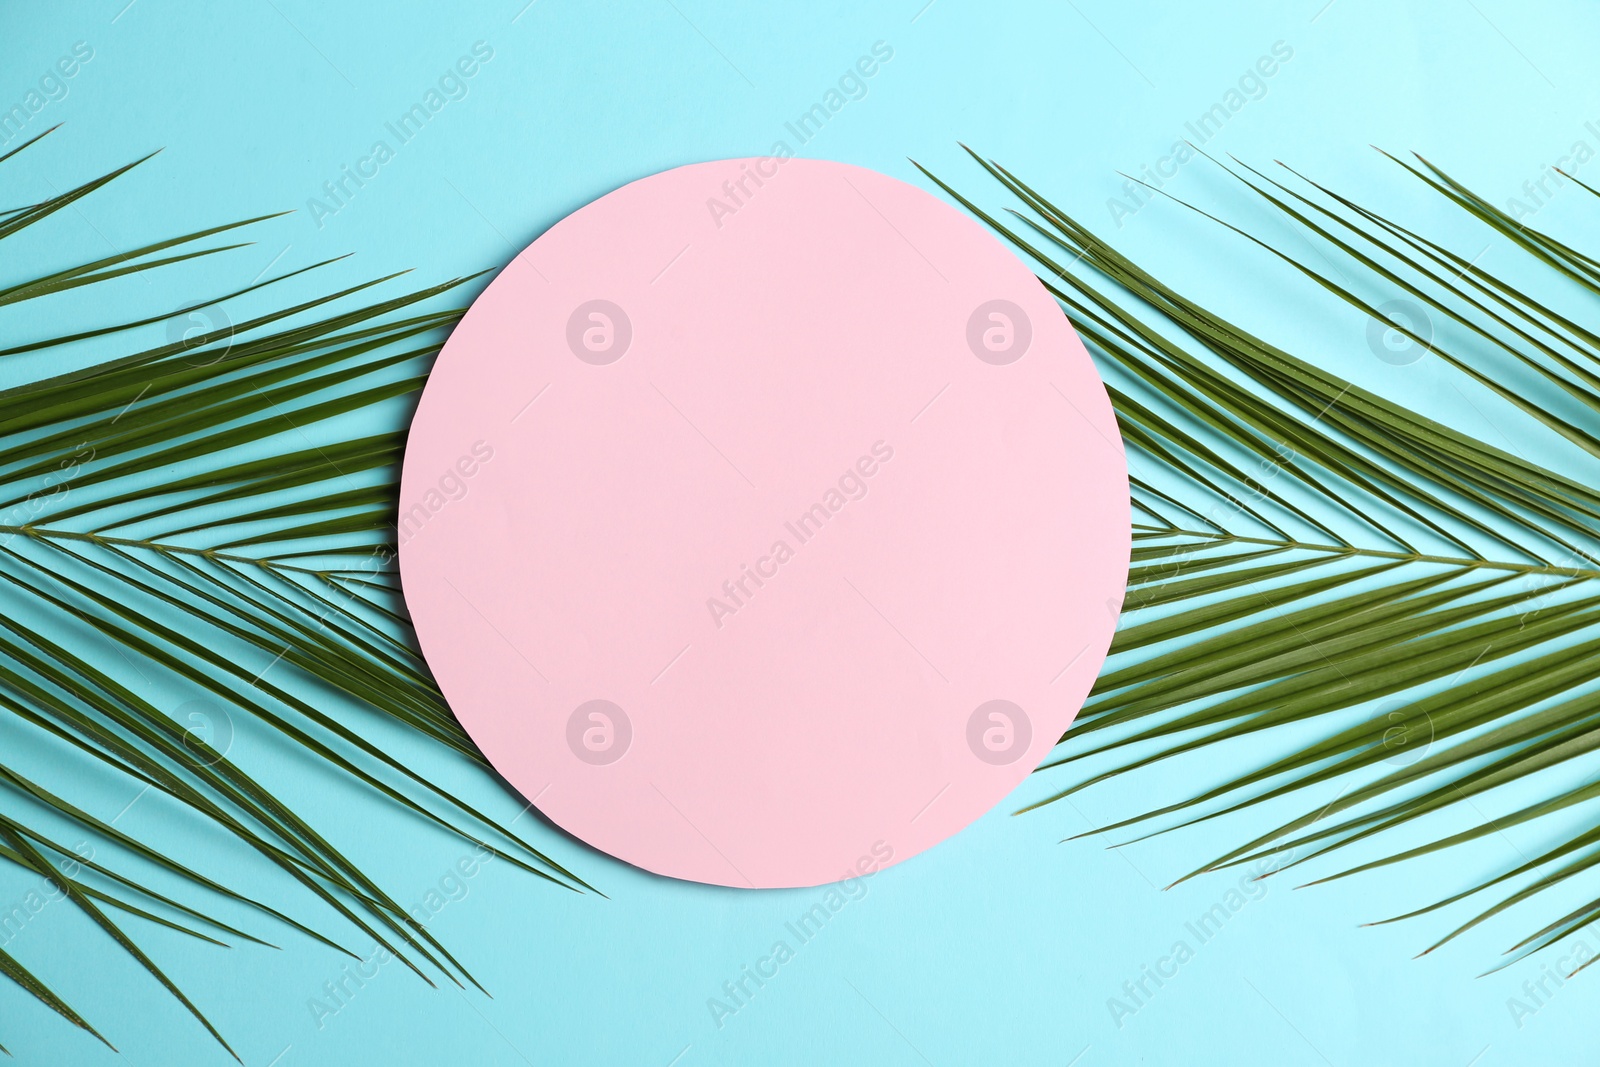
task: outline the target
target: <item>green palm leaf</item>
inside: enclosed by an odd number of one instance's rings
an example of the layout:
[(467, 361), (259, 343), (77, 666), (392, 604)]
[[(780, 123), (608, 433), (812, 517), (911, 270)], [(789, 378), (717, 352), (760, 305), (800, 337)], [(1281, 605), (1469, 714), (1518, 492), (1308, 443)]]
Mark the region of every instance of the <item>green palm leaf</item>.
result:
[[(999, 164), (972, 157), (1021, 204), (1002, 221), (930, 174), (931, 179), (1035, 260), (1106, 377), (1129, 452), (1136, 525), (1124, 624), (1089, 702), (1046, 770), (1098, 765), (1031, 807), (1043, 807), (1094, 783), (1233, 739), (1310, 722), (1325, 723), (1321, 738), (1185, 796), (1095, 830), (1137, 838), (1226, 816), (1327, 783), (1341, 783), (1337, 798), (1263, 832), (1185, 876), (1247, 863), (1292, 868), (1512, 783), (1543, 790), (1542, 798), (1507, 815), (1319, 878), (1340, 877), (1435, 852), (1563, 811), (1600, 795), (1595, 783), (1566, 788), (1536, 775), (1600, 749), (1600, 555), (1594, 414), (1600, 411), (1600, 337), (1578, 321), (1446, 247), (1286, 170), (1283, 182), (1243, 165), (1223, 169), (1311, 242), (1321, 263), (1339, 262), (1337, 281), (1325, 269), (1202, 211), (1230, 235), (1427, 350), (1507, 408), (1526, 442), (1547, 434), (1573, 447), (1572, 473), (1561, 473), (1416, 414), (1276, 346), (1189, 299), (1128, 259)], [(1579, 829), (1528, 861), (1410, 913), (1417, 916), (1486, 893), (1489, 899), (1427, 950), (1600, 864), (1600, 830)], [(1405, 169), (1549, 271), (1552, 288), (1600, 296), (1600, 263), (1547, 235), (1523, 226), (1420, 158)], [(1600, 916), (1600, 897), (1545, 923), (1512, 947), (1510, 959), (1549, 945)], [(1411, 301), (1440, 323), (1438, 332), (1386, 317), (1380, 293)]]
[[(7, 346), (0, 361), (92, 340), (121, 346), (116, 358), (0, 390), (0, 716), (8, 736), (41, 738), (140, 790), (166, 797), (222, 829), (362, 935), (376, 941), (426, 980), (473, 981), (452, 955), (351, 859), (233, 758), (223, 738), (202, 736), (167, 703), (143, 697), (111, 664), (125, 663), (203, 698), (222, 718), (274, 731), (324, 771), (568, 890), (587, 888), (579, 878), (471, 803), (423, 778), (364, 725), (327, 711), (315, 693), (338, 689), (365, 708), (473, 762), (482, 759), (450, 714), (416, 651), (393, 577), (395, 476), (404, 438), (398, 431), (350, 437), (346, 415), (376, 411), (401, 426), (445, 329), (460, 313), (431, 307), (466, 278), (371, 301), (366, 293), (391, 275), (150, 348), (136, 342), (140, 330), (172, 315), (143, 316)], [(347, 952), (312, 924), (208, 877), (87, 810), (33, 774), (0, 759), (0, 858), (53, 886), (183, 1004), (224, 1048), (222, 1037), (109, 910), (222, 944), (218, 937), (267, 942), (214, 916), (215, 903), (237, 905)], [(274, 218), (265, 216), (187, 234), (0, 286), (0, 307), (15, 308), (240, 248), (234, 231)], [(142, 161), (0, 218), (0, 241), (25, 233)], [(11, 955), (0, 953), (0, 972), (78, 1027), (101, 1035)], [(180, 309), (180, 317), (226, 300), (233, 306), (316, 265), (263, 279)], [(63, 840), (102, 842), (117, 859), (85, 860)]]

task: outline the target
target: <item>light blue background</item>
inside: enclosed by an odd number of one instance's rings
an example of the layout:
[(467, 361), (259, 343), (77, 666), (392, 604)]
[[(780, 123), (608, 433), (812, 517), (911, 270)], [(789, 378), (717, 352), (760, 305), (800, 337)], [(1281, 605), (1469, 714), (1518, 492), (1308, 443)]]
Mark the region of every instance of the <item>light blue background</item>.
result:
[[(31, 201), (163, 146), (166, 152), (68, 215), (31, 264), (3, 264), (4, 277), (224, 220), (293, 207), (216, 275), (228, 282), (350, 251), (343, 280), (414, 266), (425, 283), (499, 264), (565, 213), (626, 181), (688, 161), (762, 153), (877, 40), (895, 56), (801, 153), (852, 162), (925, 184), (905, 159), (914, 156), (990, 206), (1006, 200), (960, 153), (959, 139), (995, 157), (1176, 282), (1373, 388), (1474, 429), (1475, 412), (1438, 394), (1438, 367), (1391, 368), (1366, 353), (1364, 323), (1320, 305), (1290, 302), (1270, 275), (1226, 271), (1237, 250), (1166, 202), (1147, 205), (1118, 230), (1105, 208), (1127, 172), (1154, 161), (1277, 40), (1294, 54), (1212, 144), (1260, 165), (1278, 159), (1446, 228), (1459, 225), (1366, 146), (1423, 152), (1502, 203), (1580, 139), (1600, 108), (1592, 77), (1600, 11), (1578, 0), (1527, 6), (1510, 0), (998, 3), (967, 0), (741, 5), (718, 0), (348, 5), (286, 1), (7, 4), (0, 13), (0, 107), (9, 107), (80, 40), (95, 55), (28, 127), (67, 126), (4, 175), (5, 206)], [(1008, 812), (1068, 779), (1041, 775), (955, 840), (880, 875), (720, 1030), (705, 1002), (769, 947), (821, 891), (749, 893), (664, 881), (593, 854), (542, 826), (533, 835), (610, 895), (577, 897), (490, 864), (435, 919), (434, 930), (494, 995), (430, 989), (392, 964), (320, 1028), (306, 1002), (340, 974), (341, 956), (273, 929), (285, 950), (208, 948), (153, 930), (145, 941), (252, 1065), (357, 1063), (896, 1064), (1229, 1064), (1262, 1057), (1285, 1064), (1590, 1062), (1594, 982), (1572, 983), (1519, 1028), (1506, 1004), (1552, 955), (1475, 979), (1527, 927), (1496, 926), (1415, 963), (1409, 957), (1450, 926), (1437, 918), (1361, 931), (1356, 925), (1419, 905), (1540, 845), (1550, 830), (1526, 828), (1454, 856), (1298, 893), (1276, 878), (1203, 945), (1185, 928), (1236, 883), (1226, 874), (1158, 888), (1241, 839), (1249, 823), (1232, 822), (1107, 852), (1099, 841), (1057, 841), (1216, 778), (1219, 758), (1249, 760), (1273, 748), (1258, 744), (1121, 780), (1022, 818)], [(10, 946), (90, 1017), (133, 1064), (230, 1063), (173, 1000), (60, 903)], [(272, 780), (403, 901), (420, 901), (465, 849), (287, 765)], [(480, 39), (495, 53), (444, 111), (320, 228), (306, 205)], [(10, 985), (0, 985), (4, 1038), (22, 1065), (117, 1062)], [(1106, 1003), (1182, 938), (1196, 955), (1120, 1027)], [(453, 761), (430, 755), (425, 768), (510, 819), (519, 805)], [(1594, 237), (1584, 192), (1566, 189), (1539, 219), (1566, 234)], [(1176, 194), (1240, 203), (1201, 161), (1167, 187)], [(211, 869), (250, 878), (231, 851), (189, 834), (186, 847), (216, 852)], [(133, 808), (127, 825), (154, 836), (172, 832), (156, 804)], [(28, 880), (0, 877), (0, 903), (21, 897)]]

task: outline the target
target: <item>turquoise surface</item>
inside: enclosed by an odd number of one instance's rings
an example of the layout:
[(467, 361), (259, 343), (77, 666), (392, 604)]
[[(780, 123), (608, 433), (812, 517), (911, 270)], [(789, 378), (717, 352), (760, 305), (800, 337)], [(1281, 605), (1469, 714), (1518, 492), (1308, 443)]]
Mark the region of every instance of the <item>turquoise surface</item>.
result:
[[(849, 161), (926, 185), (911, 156), (991, 207), (1007, 200), (960, 151), (958, 140), (996, 157), (1175, 283), (1361, 383), (1490, 439), (1527, 427), (1449, 387), (1435, 364), (1396, 367), (1372, 357), (1363, 320), (1316, 299), (1171, 202), (1129, 203), (1120, 173), (1160, 167), (1212, 105), (1241, 100), (1206, 146), (1264, 166), (1276, 158), (1469, 242), (1481, 240), (1366, 146), (1423, 152), (1503, 205), (1581, 143), (1600, 148), (1592, 73), (1600, 10), (1574, 0), (1531, 6), (1505, 0), (990, 3), (969, 0), (743, 5), (712, 0), (346, 5), (277, 0), (215, 4), (97, 2), (6, 6), (0, 36), (0, 138), (66, 126), (4, 170), (0, 206), (29, 202), (162, 147), (162, 154), (70, 212), (19, 261), (0, 262), (0, 281), (208, 224), (295, 208), (258, 231), (257, 244), (207, 266), (217, 287), (352, 251), (328, 276), (349, 282), (409, 266), (424, 283), (499, 265), (563, 215), (624, 182), (680, 163), (769, 152), (781, 140), (800, 155)], [(1160, 888), (1243, 838), (1249, 822), (1225, 822), (1108, 851), (1099, 840), (1060, 842), (1280, 749), (1285, 739), (1233, 747), (1120, 780), (1019, 818), (1009, 813), (1068, 779), (1037, 775), (1002, 806), (943, 846), (875, 876), (807, 942), (785, 929), (822, 891), (745, 892), (664, 881), (597, 855), (540, 824), (529, 832), (608, 895), (571, 895), (492, 863), (457, 872), (463, 846), (308, 772), (265, 740), (248, 750), (266, 777), (401, 898), (435, 912), (431, 926), (492, 994), (429, 987), (392, 963), (365, 969), (308, 939), (269, 929), (282, 948), (215, 948), (140, 926), (150, 950), (252, 1064), (1000, 1064), (1483, 1064), (1593, 1061), (1593, 981), (1549, 977), (1574, 944), (1478, 979), (1528, 926), (1493, 925), (1417, 962), (1410, 957), (1451, 925), (1437, 918), (1363, 930), (1357, 925), (1416, 907), (1549, 841), (1550, 827), (1520, 827), (1458, 854), (1309, 890), (1221, 874)], [(19, 1065), (231, 1063), (185, 1011), (66, 904), (49, 902), (4, 944), (71, 999), (122, 1051), (121, 1060), (8, 984), (0, 984), (0, 1031)], [(140, 801), (121, 826), (183, 845), (208, 871), (249, 884), (257, 872), (215, 835)], [(788, 128), (876, 46), (893, 53), (804, 144)], [(1539, 224), (1595, 248), (1594, 202), (1569, 184), (1540, 197)], [(424, 770), (509, 820), (520, 805), (458, 760), (423, 756)], [(1203, 159), (1179, 167), (1166, 190), (1240, 211), (1248, 205)], [(735, 1002), (726, 990), (784, 939), (794, 956)], [(389, 128), (432, 92), (440, 105), (403, 140)], [(116, 815), (132, 792), (83, 784), (101, 814)], [(0, 912), (36, 888), (10, 870), (0, 872)], [(181, 294), (151, 280), (127, 299), (176, 302)], [(72, 322), (7, 320), (21, 336)], [(43, 361), (4, 368), (6, 382), (44, 371)], [(1560, 451), (1534, 441), (1529, 454), (1559, 461)]]

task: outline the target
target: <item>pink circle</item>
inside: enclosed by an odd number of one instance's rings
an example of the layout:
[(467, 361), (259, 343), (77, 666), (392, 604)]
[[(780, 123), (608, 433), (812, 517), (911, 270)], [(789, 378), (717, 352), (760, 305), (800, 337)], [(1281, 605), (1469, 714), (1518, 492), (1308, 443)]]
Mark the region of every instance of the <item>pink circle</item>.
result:
[(400, 552), (406, 596), (425, 655), (454, 712), (496, 769), (554, 822), (604, 852), (660, 874), (727, 886), (790, 887), (828, 883), (906, 859), (962, 829), (1009, 793), (1058, 741), (1091, 687), (1114, 631), (1131, 548), (1126, 473), (1116, 422), (1096, 370), (1053, 299), (1022, 263), (975, 222), (924, 191), (864, 168), (807, 160), (742, 159), (685, 166), (632, 183), (571, 214), (526, 248), (474, 303), (439, 355), (412, 427), (401, 481)]

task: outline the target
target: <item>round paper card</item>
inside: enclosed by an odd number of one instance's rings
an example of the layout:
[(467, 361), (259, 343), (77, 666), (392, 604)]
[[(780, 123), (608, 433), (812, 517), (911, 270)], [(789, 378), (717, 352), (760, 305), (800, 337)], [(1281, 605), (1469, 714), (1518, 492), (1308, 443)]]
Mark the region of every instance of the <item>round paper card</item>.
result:
[(455, 714), (497, 770), (551, 820), (598, 849), (653, 872), (731, 887), (808, 887), (878, 870), (948, 838), (1003, 799), (1056, 744), (1090, 689), (1114, 632), (1130, 558), (1128, 487), (1122, 446), (1103, 384), (1056, 303), (1027, 268), (978, 224), (924, 191), (869, 170), (828, 162), (759, 158), (690, 165), (634, 182), (573, 213), (526, 248), (478, 298), (443, 348), (420, 403), (405, 456), (398, 527), (405, 594), (425, 656)]

